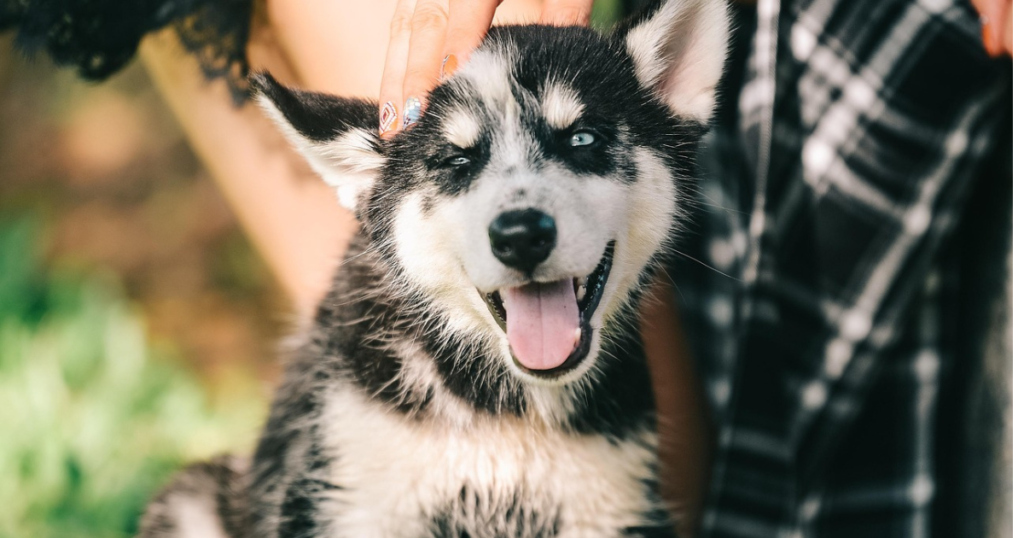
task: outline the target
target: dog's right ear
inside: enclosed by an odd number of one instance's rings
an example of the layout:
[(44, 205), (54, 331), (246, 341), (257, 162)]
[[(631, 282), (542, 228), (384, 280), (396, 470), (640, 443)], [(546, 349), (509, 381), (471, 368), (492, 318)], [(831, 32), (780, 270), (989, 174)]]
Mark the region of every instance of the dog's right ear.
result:
[(357, 99), (349, 99), (318, 93), (290, 89), (282, 85), (266, 72), (251, 76), (250, 82), (256, 93), (257, 101), (288, 139), (300, 152), (325, 182), (336, 190), (339, 201), (345, 207), (354, 211), (359, 198), (376, 180), (385, 163), (380, 140), (377, 135), (377, 107), (372, 101)]
[(624, 40), (627, 51), (632, 58), (641, 84), (654, 90), (655, 94), (677, 115), (694, 119), (706, 125), (713, 114), (716, 98), (716, 89), (724, 70), (730, 37), (730, 16), (727, 0), (662, 0), (649, 3), (631, 19), (624, 22), (617, 30), (618, 36)]

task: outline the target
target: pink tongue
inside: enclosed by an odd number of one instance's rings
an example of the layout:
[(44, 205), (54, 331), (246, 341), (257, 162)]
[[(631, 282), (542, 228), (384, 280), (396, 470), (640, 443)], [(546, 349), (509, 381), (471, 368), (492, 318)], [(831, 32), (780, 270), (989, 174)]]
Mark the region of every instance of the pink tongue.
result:
[(572, 278), (556, 282), (541, 284), (533, 284), (505, 290), (502, 295), (507, 321), (507, 335), (514, 355), (521, 365), (532, 370), (549, 370), (559, 366), (565, 362), (576, 346), (576, 333), (580, 329), (578, 308)]

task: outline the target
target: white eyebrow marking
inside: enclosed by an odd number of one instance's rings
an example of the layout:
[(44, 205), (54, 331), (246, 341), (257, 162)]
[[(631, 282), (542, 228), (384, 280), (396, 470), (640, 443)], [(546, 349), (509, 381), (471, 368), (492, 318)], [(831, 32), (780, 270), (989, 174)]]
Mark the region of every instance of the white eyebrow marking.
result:
[[(496, 103), (502, 103), (514, 98), (509, 81), (510, 63), (509, 58), (500, 56), (493, 51), (478, 50), (472, 54), (466, 65), (462, 67), (456, 77), (466, 80), (468, 86), (477, 92), (485, 102)], [(509, 52), (509, 56), (513, 53)]]
[(561, 84), (548, 84), (543, 93), (542, 106), (542, 112), (549, 125), (556, 129), (564, 129), (573, 124), (582, 114), (584, 107), (575, 91)]
[(443, 131), (447, 139), (453, 144), (461, 148), (468, 148), (475, 145), (480, 134), (480, 125), (477, 119), (471, 114), (463, 109), (456, 109), (455, 111), (447, 115), (444, 121), (443, 127)]

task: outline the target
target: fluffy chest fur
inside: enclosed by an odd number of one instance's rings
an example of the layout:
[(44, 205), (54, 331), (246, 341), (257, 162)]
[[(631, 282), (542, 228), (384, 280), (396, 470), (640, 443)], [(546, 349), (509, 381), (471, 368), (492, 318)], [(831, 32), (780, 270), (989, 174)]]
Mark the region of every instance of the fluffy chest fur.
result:
[(566, 537), (615, 536), (624, 529), (643, 527), (647, 514), (660, 510), (648, 486), (655, 481), (654, 432), (644, 431), (619, 441), (599, 435), (581, 435), (557, 429), (542, 429), (522, 419), (477, 421), (459, 429), (424, 421), (414, 421), (386, 409), (355, 391), (341, 391), (327, 398), (322, 435), (327, 451), (338, 450), (328, 473), (337, 488), (324, 505), (330, 520), (326, 527), (341, 536), (422, 537), (426, 529), (438, 536), (555, 536)]

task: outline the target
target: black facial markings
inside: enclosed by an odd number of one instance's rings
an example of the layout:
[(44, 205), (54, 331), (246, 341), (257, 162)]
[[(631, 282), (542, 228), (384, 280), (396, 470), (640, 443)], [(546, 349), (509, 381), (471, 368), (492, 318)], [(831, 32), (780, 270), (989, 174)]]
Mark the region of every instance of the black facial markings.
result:
[[(559, 161), (575, 174), (608, 175), (617, 171), (619, 163), (614, 159), (613, 153), (620, 148), (614, 129), (581, 126), (582, 120), (575, 125), (564, 129), (553, 130), (544, 122), (534, 127), (537, 137), (541, 142), (540, 146), (546, 158)], [(584, 129), (595, 134), (595, 142), (588, 146), (573, 147), (570, 142), (574, 133)]]
[[(544, 91), (559, 86), (569, 89), (582, 106), (582, 115), (571, 125), (562, 129), (552, 128), (542, 114), (536, 114), (528, 127), (539, 143), (543, 158), (560, 162), (574, 173), (603, 176), (615, 175), (628, 181), (635, 179), (635, 169), (627, 148), (632, 139), (623, 139), (622, 131), (649, 101), (632, 71), (631, 62), (621, 43), (607, 38), (590, 29), (580, 28), (567, 32), (543, 26), (500, 27), (488, 35), (495, 43), (511, 40), (521, 46), (513, 70), (513, 79), (522, 90), (531, 95), (534, 105), (544, 102)], [(595, 134), (595, 143), (585, 146), (572, 146), (569, 141), (578, 130)]]
[[(429, 179), (438, 185), (440, 194), (452, 196), (465, 192), (471, 184), (472, 180), (476, 178), (487, 164), (489, 145), (487, 141), (483, 140), (473, 147), (465, 148), (459, 148), (450, 144), (438, 148), (436, 153), (426, 157), (426, 166)], [(462, 158), (468, 161), (464, 164), (455, 164), (451, 161), (457, 158)]]
[(596, 130), (606, 138), (604, 145), (579, 152), (568, 152), (563, 145), (557, 145), (550, 129), (535, 121), (532, 127), (547, 157), (561, 160), (575, 172), (601, 175), (613, 172), (629, 181), (635, 180), (636, 170), (631, 155), (632, 147), (647, 147), (671, 165), (678, 178), (686, 179), (694, 177), (693, 163), (699, 142), (707, 129), (694, 121), (685, 121), (676, 116), (648, 89), (641, 87), (621, 37), (608, 38), (586, 28), (575, 28), (572, 35), (545, 26), (513, 26), (497, 28), (490, 32), (484, 46), (514, 41), (518, 51), (513, 72), (515, 81), (540, 99), (544, 84), (557, 83), (571, 89), (583, 106), (583, 116), (564, 135), (578, 128)]
[[(541, 110), (545, 89), (552, 84), (569, 84), (547, 79), (540, 79), (535, 72), (514, 70), (512, 89), (520, 114), (520, 128), (529, 134), (536, 143), (530, 145), (526, 165), (538, 168), (546, 161), (559, 162), (576, 174), (608, 175), (616, 170), (610, 154), (618, 146), (612, 118), (601, 117), (592, 110), (584, 109), (584, 116), (567, 128), (556, 129), (549, 125)], [(571, 138), (578, 131), (587, 131), (595, 136), (595, 142), (588, 146), (571, 146)]]
[(267, 72), (251, 76), (251, 85), (255, 91), (270, 98), (292, 126), (302, 135), (314, 141), (328, 141), (352, 129), (359, 129), (375, 133), (377, 128), (377, 105), (370, 100), (345, 98), (320, 93), (289, 89), (282, 85)]
[[(517, 60), (511, 67), (511, 90), (520, 112), (521, 126), (536, 142), (527, 164), (553, 160), (582, 175), (613, 176), (630, 183), (636, 179), (636, 166), (632, 159), (631, 148), (644, 145), (655, 151), (685, 177), (692, 177), (692, 162), (703, 128), (694, 122), (686, 123), (676, 117), (647, 89), (641, 87), (622, 42), (586, 28), (559, 29), (543, 26), (499, 26), (489, 32), (482, 47), (502, 50), (513, 42)], [(496, 119), (479, 104), (479, 97), (469, 85), (446, 82), (437, 87), (430, 96), (426, 115), (414, 128), (399, 134), (387, 148), (388, 162), (381, 187), (394, 188), (396, 179), (401, 183), (432, 182), (443, 196), (455, 196), (465, 193), (488, 164)], [(544, 88), (561, 84), (571, 90), (583, 106), (583, 115), (570, 128), (552, 129), (540, 112)], [(443, 131), (445, 117), (457, 109), (478, 119), (480, 131), (473, 148), (456, 148), (446, 140)], [(571, 147), (569, 140), (578, 129), (592, 132), (598, 137), (594, 145)], [(462, 155), (470, 160), (464, 166), (451, 166), (448, 159)]]
[[(473, 105), (474, 98), (468, 98), (464, 93), (465, 89), (449, 83), (443, 83), (430, 94), (429, 105), (423, 118), (411, 129), (399, 133), (389, 145), (387, 152), (388, 160), (383, 176), (390, 178), (400, 176), (403, 182), (417, 184), (425, 182), (435, 184), (442, 195), (455, 196), (465, 192), (485, 167), (490, 157), (490, 138), (487, 134), (487, 124), (481, 120), (480, 133), (472, 147), (460, 148), (448, 141), (444, 132), (446, 118), (455, 111), (467, 112), (475, 117), (484, 118), (485, 114), (479, 107)], [(465, 157), (469, 162), (460, 166), (453, 166), (450, 160), (455, 157)]]

